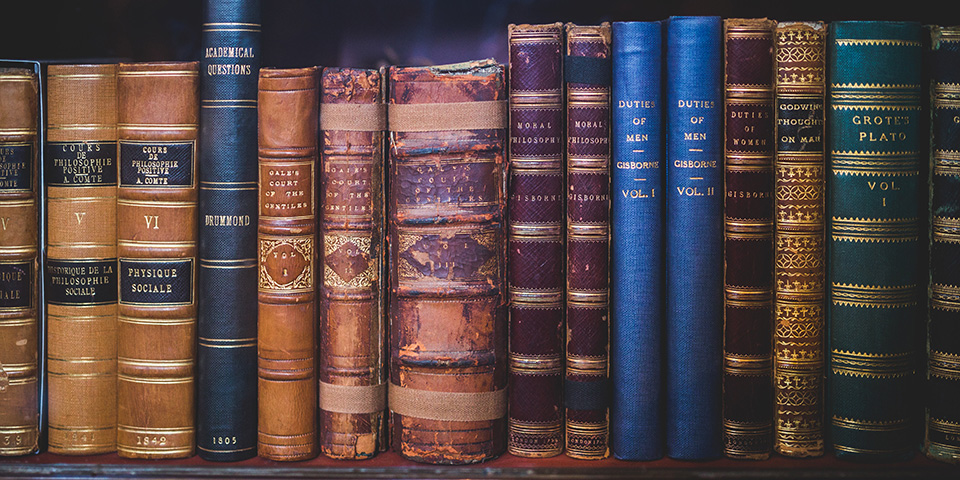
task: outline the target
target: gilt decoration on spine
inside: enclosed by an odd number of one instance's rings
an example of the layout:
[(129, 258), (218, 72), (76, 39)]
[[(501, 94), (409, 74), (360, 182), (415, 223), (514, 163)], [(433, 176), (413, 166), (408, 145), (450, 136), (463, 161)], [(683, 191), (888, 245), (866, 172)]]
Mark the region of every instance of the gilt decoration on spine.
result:
[(510, 414), (508, 430), (508, 451), (515, 456), (538, 458), (560, 455), (564, 448), (562, 395), (563, 391), (564, 246), (563, 229), (564, 195), (563, 154), (564, 150), (562, 49), (563, 24), (555, 23), (540, 25), (512, 25), (508, 26), (510, 49), (510, 129), (509, 204), (510, 388)]

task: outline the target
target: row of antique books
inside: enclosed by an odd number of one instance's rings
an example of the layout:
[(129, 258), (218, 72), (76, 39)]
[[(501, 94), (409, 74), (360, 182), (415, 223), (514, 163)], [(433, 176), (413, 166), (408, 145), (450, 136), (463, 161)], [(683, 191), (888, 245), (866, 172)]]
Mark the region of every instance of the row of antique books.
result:
[[(50, 452), (71, 455), (117, 452), (131, 458), (273, 459), (368, 458), (389, 447), (415, 462), (472, 464), (508, 452), (530, 457), (653, 459), (766, 458), (772, 454), (887, 460), (908, 459), (923, 441), (926, 454), (947, 461), (960, 460), (960, 372), (958, 242), (960, 30), (900, 22), (777, 23), (771, 20), (688, 17), (597, 25), (510, 25), (510, 69), (491, 60), (430, 67), (260, 69), (258, 1), (208, 3), (201, 62), (62, 65), (0, 72), (0, 455), (33, 453), (44, 424)], [(41, 402), (50, 415), (38, 423)]]

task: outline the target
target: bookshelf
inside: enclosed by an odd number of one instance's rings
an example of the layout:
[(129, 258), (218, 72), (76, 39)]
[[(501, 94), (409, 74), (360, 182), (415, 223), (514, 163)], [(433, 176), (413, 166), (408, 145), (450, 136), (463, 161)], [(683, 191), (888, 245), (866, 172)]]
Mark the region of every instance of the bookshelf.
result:
[[(782, 20), (818, 19), (826, 21), (848, 19), (909, 20), (947, 25), (960, 23), (960, 13), (932, 1), (886, 4), (811, 0), (806, 2), (680, 0), (650, 4), (625, 0), (487, 0), (480, 2), (445, 2), (438, 0), (370, 0), (364, 3), (299, 0), (264, 1), (263, 22), (263, 65), (281, 67), (349, 65), (371, 67), (382, 64), (436, 64), (488, 57), (507, 62), (506, 24), (511, 23), (540, 23), (564, 21), (587, 24), (618, 20), (653, 20), (675, 15), (719, 15), (725, 17), (766, 17)], [(594, 462), (573, 460), (563, 456), (546, 459), (523, 459), (506, 454), (490, 462), (469, 466), (437, 466), (412, 463), (389, 451), (371, 460), (359, 462), (336, 461), (321, 457), (310, 461), (282, 464), (257, 458), (235, 463), (213, 463), (194, 457), (185, 460), (145, 461), (122, 459), (115, 454), (71, 458), (47, 453), (13, 458), (0, 458), (0, 477), (26, 478), (37, 477), (361, 478), (741, 478), (951, 478), (960, 477), (960, 468), (926, 459), (919, 453), (910, 461), (888, 464), (859, 464), (840, 461), (830, 455), (817, 459), (791, 459), (775, 456), (767, 461), (753, 462), (722, 459), (704, 462), (686, 462), (664, 459), (651, 462), (628, 462), (611, 459)], [(2, 7), (8, 24), (0, 31), (0, 58), (51, 60), (73, 62), (100, 59), (119, 61), (194, 60), (199, 53), (202, 2), (194, 0), (92, 0), (85, 2), (42, 0), (30, 2), (10, 2)]]

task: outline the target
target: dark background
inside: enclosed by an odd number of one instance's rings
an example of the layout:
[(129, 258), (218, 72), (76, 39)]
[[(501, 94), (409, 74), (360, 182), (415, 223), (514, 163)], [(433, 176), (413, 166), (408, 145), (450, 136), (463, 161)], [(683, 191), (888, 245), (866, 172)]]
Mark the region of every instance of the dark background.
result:
[[(734, 1), (672, 0), (645, 1), (597, 0), (262, 0), (262, 65), (271, 67), (328, 66), (374, 67), (386, 64), (409, 65), (441, 64), (490, 57), (507, 62), (506, 26), (510, 23), (534, 23), (569, 22), (592, 25), (603, 21), (658, 20), (673, 15), (719, 15), (725, 17), (765, 17), (781, 20), (910, 20), (929, 24), (952, 25), (960, 23), (960, 1), (897, 0), (866, 2), (803, 0)], [(0, 0), (0, 58), (77, 61), (87, 59), (138, 61), (199, 60), (203, 0)]]

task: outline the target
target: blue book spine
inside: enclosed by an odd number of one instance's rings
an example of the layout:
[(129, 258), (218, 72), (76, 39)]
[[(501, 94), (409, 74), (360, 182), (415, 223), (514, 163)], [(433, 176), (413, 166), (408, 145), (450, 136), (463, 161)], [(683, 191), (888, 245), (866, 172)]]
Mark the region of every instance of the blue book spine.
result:
[(667, 144), (665, 239), (666, 261), (665, 269), (666, 307), (664, 336), (665, 354), (665, 408), (666, 454), (673, 458), (691, 460), (717, 458), (721, 452), (722, 267), (723, 220), (722, 215), (722, 144), (723, 138), (721, 64), (722, 25), (720, 17), (670, 17), (667, 26), (666, 92)]
[(828, 133), (829, 151), (827, 185), (828, 241), (828, 404), (831, 440), (837, 457), (861, 460), (905, 460), (915, 455), (919, 442), (916, 410), (918, 354), (915, 334), (921, 314), (919, 308), (920, 212), (917, 188), (927, 188), (920, 178), (920, 147), (929, 140), (920, 133), (922, 41), (920, 24), (908, 22), (833, 22), (828, 43)]
[(257, 255), (256, 249), (258, 193), (257, 120), (257, 83), (260, 64), (260, 0), (208, 0), (205, 4), (201, 59), (201, 110), (199, 137), (199, 271), (197, 447), (201, 458), (218, 461), (235, 461), (255, 456), (257, 437)]
[(612, 181), (611, 344), (613, 397), (611, 408), (611, 438), (614, 457), (626, 460), (652, 460), (662, 457), (661, 378), (661, 325), (663, 316), (663, 223), (664, 203), (663, 176), (662, 33), (661, 22), (615, 22), (612, 27), (613, 43), (613, 91), (612, 139), (613, 158)]

